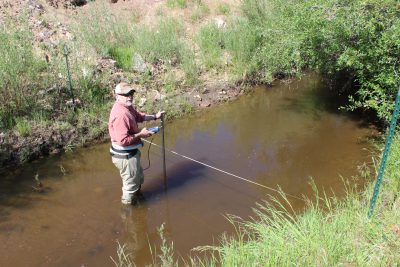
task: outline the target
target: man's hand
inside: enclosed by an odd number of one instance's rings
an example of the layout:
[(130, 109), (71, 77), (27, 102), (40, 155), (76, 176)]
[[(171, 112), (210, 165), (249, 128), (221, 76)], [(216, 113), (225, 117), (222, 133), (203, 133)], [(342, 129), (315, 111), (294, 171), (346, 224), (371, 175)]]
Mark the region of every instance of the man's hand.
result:
[(161, 118), (165, 113), (165, 111), (160, 111), (155, 115), (156, 119), (157, 119)]
[(137, 135), (137, 137), (142, 138), (146, 138), (152, 136), (154, 133), (150, 131), (146, 128), (143, 128)]

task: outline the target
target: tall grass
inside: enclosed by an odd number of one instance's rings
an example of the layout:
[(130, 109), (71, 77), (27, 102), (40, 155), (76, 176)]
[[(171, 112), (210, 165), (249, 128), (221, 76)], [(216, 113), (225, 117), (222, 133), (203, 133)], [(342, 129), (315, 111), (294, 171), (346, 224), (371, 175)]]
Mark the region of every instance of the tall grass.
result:
[(42, 75), (46, 68), (44, 61), (40, 60), (34, 53), (31, 45), (33, 37), (28, 25), (27, 17), (22, 16), (13, 18), (6, 18), (5, 23), (0, 25), (0, 118), (0, 128), (9, 128), (14, 125), (14, 118), (20, 115), (25, 115), (30, 111), (32, 111), (32, 107), (36, 106), (37, 94), (40, 88), (39, 85), (43, 82)]
[(133, 17), (117, 17), (104, 5), (93, 6), (93, 7), (80, 15), (75, 26), (75, 29), (81, 39), (85, 40), (88, 43), (101, 55), (109, 55), (110, 49), (124, 47), (130, 47), (135, 39), (135, 28), (131, 25), (135, 25)]
[(185, 47), (185, 43), (182, 41), (183, 33), (183, 26), (181, 22), (175, 19), (168, 18), (166, 19), (161, 19), (156, 30), (152, 30), (147, 28), (138, 28), (137, 31), (134, 47), (136, 51), (140, 53), (148, 62), (155, 63), (159, 61), (169, 64), (173, 64), (180, 63), (182, 59), (182, 51)]
[(197, 37), (197, 42), (199, 46), (200, 50), (201, 59), (206, 69), (211, 69), (219, 66), (221, 60), (222, 50), (221, 46), (223, 45), (223, 34), (214, 23), (210, 23), (205, 25), (201, 28), (199, 33)]

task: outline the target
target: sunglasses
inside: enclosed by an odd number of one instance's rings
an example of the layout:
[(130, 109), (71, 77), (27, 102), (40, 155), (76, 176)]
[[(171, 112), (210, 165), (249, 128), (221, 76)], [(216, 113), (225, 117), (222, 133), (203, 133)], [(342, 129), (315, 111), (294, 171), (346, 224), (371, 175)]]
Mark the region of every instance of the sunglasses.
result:
[(131, 91), (131, 92), (124, 94), (118, 94), (125, 97), (133, 96), (134, 95), (134, 91)]

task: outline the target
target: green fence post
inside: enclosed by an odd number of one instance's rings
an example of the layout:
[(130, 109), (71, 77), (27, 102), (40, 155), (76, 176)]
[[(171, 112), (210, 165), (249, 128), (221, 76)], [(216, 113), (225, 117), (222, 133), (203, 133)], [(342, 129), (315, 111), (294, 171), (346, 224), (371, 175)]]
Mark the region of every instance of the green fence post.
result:
[(386, 165), (386, 163), (392, 140), (396, 126), (397, 122), (397, 118), (399, 114), (400, 108), (400, 85), (398, 91), (398, 92), (395, 103), (395, 108), (392, 115), (389, 132), (387, 136), (384, 150), (380, 167), (376, 181), (373, 194), (371, 201), (369, 210), (368, 214), (368, 218), (371, 218), (373, 213), (376, 202), (379, 192), (380, 187), (382, 180), (383, 175)]
[(64, 46), (64, 55), (66, 60), (66, 64), (67, 70), (68, 80), (69, 88), (72, 99), (74, 110), (76, 109), (75, 102), (74, 94), (73, 93), (72, 82), (70, 72), (70, 70), (68, 58), (69, 50), (68, 52), (68, 47), (65, 43)]

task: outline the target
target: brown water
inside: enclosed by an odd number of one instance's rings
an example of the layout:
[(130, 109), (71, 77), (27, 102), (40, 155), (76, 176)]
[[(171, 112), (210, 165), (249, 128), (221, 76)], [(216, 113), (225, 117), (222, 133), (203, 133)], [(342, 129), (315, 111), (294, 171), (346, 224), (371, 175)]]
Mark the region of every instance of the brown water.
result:
[[(150, 251), (160, 244), (157, 228), (164, 222), (168, 239), (173, 241), (176, 255), (187, 256), (191, 248), (202, 245), (218, 244), (222, 233), (233, 233), (233, 228), (224, 216), (228, 213), (246, 218), (252, 214), (251, 208), (274, 192), (216, 171), (167, 152), (168, 189), (164, 189), (160, 148), (151, 147), (151, 168), (147, 171), (143, 191), (145, 199), (139, 206), (132, 209), (123, 209), (120, 204), (121, 184), (117, 170), (112, 164), (108, 154), (109, 144), (104, 144), (32, 163), (7, 174), (0, 181), (0, 266), (113, 266), (110, 256), (116, 258), (117, 242), (126, 243), (137, 265), (141, 266), (152, 262)], [(280, 185), (285, 192), (298, 196), (304, 195), (313, 196), (308, 178), (312, 176), (319, 188), (331, 189), (338, 195), (343, 194), (343, 185), (340, 176), (349, 177), (356, 174), (358, 164), (370, 161), (371, 149), (366, 140), (377, 132), (361, 121), (337, 112), (336, 102), (313, 76), (294, 83), (277, 85), (272, 88), (258, 88), (252, 93), (237, 100), (166, 125), (166, 144), (167, 148), (261, 184), (272, 187)], [(46, 190), (41, 193), (32, 191), (36, 172), (44, 184)], [(147, 167), (147, 147), (142, 152), (142, 166)], [(299, 210), (304, 204), (299, 200), (291, 199)], [(160, 135), (153, 142), (160, 144)]]

